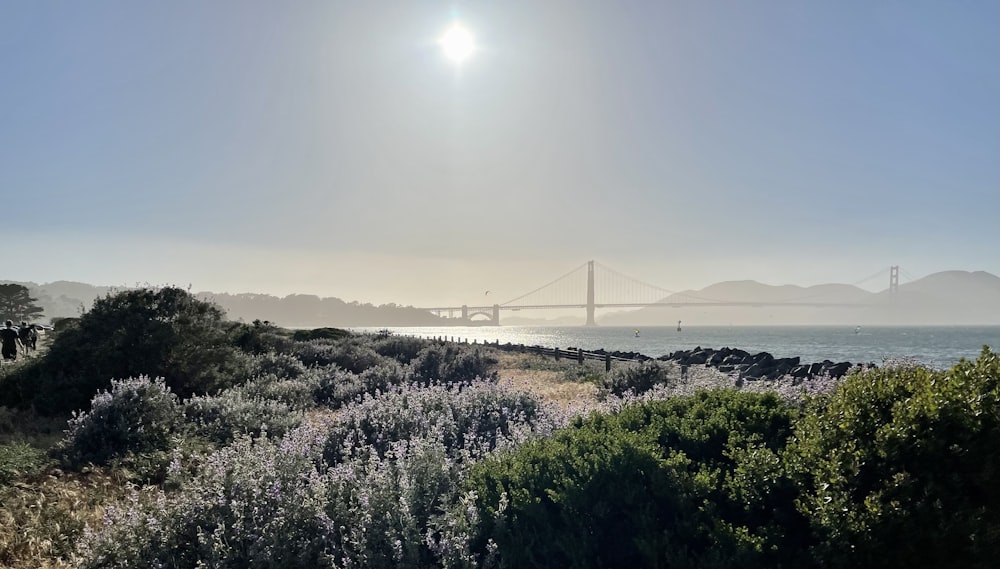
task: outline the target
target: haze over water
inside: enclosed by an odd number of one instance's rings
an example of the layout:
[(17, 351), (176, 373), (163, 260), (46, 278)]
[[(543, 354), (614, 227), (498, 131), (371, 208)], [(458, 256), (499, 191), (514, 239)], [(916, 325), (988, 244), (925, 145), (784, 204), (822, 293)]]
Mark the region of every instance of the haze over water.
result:
[[(803, 363), (826, 361), (881, 364), (884, 358), (910, 358), (934, 368), (947, 368), (958, 362), (960, 358), (975, 359), (984, 344), (995, 350), (1000, 349), (1000, 326), (863, 327), (856, 333), (856, 328), (839, 326), (812, 327), (806, 326), (728, 326), (684, 327), (680, 333), (673, 327), (652, 327), (639, 329), (620, 327), (564, 327), (481, 326), (477, 327), (418, 327), (388, 328), (397, 334), (424, 337), (443, 337), (482, 342), (496, 342), (565, 348), (576, 347), (586, 350), (605, 349), (611, 351), (637, 352), (654, 357), (697, 347), (716, 348), (731, 347), (753, 352), (767, 351), (776, 357), (800, 357)], [(376, 332), (379, 328), (355, 328), (359, 331)]]

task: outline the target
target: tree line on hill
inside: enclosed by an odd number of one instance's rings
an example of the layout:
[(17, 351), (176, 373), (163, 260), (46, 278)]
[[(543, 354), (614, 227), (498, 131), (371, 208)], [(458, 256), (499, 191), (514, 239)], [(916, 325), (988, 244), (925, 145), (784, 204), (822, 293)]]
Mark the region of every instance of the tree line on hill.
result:
[[(282, 297), (267, 294), (245, 293), (236, 294), (224, 293), (198, 292), (194, 296), (212, 302), (219, 306), (230, 320), (250, 322), (257, 320), (273, 322), (286, 327), (318, 327), (437, 326), (460, 323), (455, 319), (444, 319), (418, 308), (391, 303), (379, 305), (304, 294), (294, 294)], [(117, 290), (129, 290), (129, 287), (118, 288), (65, 281), (42, 284), (23, 282), (5, 281), (0, 287), (22, 290), (19, 294), (29, 296), (36, 309), (23, 314), (35, 320), (43, 315), (49, 319), (78, 317), (98, 299)], [(10, 306), (26, 305), (23, 301), (11, 300)], [(22, 314), (14, 308), (11, 313)], [(25, 319), (18, 315), (17, 320)]]

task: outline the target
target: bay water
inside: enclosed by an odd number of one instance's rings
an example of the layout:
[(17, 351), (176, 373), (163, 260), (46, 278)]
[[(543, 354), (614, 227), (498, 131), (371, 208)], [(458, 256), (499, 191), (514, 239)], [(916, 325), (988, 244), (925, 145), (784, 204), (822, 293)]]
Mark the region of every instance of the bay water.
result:
[(388, 330), (395, 334), (427, 338), (442, 338), (481, 343), (507, 343), (554, 348), (580, 348), (588, 351), (602, 349), (612, 351), (635, 352), (654, 357), (699, 347), (719, 349), (724, 347), (737, 348), (753, 353), (765, 351), (778, 358), (799, 356), (804, 364), (825, 361), (882, 364), (885, 359), (908, 358), (937, 369), (950, 368), (962, 358), (975, 359), (986, 344), (994, 351), (1000, 350), (1000, 326), (843, 327), (839, 326), (689, 326), (679, 331), (674, 327), (583, 327), (483, 326), (453, 327), (353, 328), (361, 333)]

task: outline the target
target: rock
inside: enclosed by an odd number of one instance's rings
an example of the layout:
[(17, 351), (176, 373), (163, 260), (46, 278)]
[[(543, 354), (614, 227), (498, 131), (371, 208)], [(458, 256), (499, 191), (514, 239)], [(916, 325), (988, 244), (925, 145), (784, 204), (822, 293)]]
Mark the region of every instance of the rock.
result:
[(838, 378), (843, 377), (852, 366), (851, 362), (842, 362), (827, 366), (824, 370), (830, 377), (834, 378)]
[(798, 379), (805, 378), (810, 376), (810, 365), (798, 365), (794, 367), (787, 374), (793, 377)]

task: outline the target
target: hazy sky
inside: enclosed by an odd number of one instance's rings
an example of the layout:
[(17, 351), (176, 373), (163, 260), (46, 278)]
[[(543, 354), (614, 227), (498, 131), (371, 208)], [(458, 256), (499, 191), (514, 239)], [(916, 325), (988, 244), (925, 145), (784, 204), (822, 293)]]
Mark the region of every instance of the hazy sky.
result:
[[(591, 259), (668, 289), (700, 288), (720, 280), (753, 279), (770, 284), (853, 283), (895, 263), (914, 278), (945, 269), (1000, 271), (1000, 4), (994, 0), (934, 1), (483, 1), (59, 1), (0, 0), (0, 236), (3, 280), (76, 280), (105, 285), (174, 284), (221, 292), (309, 293), (367, 302), (424, 305), (479, 302), (486, 288), (500, 301), (528, 291)], [(436, 40), (456, 18), (475, 35), (478, 50), (459, 67), (444, 57)], [(887, 276), (863, 286), (883, 289)]]

